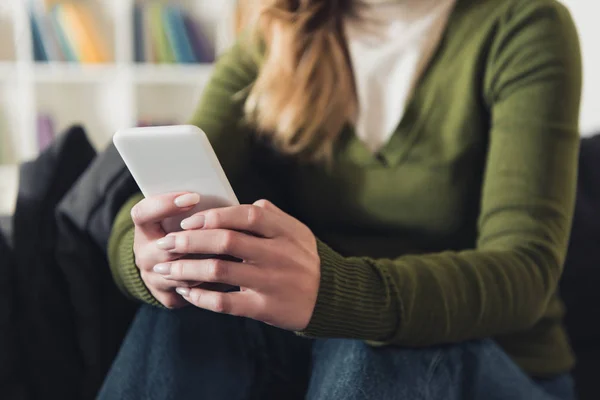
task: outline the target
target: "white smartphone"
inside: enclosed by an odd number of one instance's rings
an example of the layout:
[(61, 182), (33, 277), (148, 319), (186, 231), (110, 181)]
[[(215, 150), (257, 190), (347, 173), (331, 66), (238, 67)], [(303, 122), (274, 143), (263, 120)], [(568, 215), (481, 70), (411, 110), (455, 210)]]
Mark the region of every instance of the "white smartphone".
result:
[(176, 125), (174, 126), (141, 127), (119, 130), (113, 137), (114, 144), (139, 187), (145, 197), (174, 192), (189, 192), (198, 193), (201, 198), (200, 203), (192, 210), (177, 217), (169, 218), (162, 222), (165, 232), (181, 231), (180, 224), (181, 220), (194, 213), (208, 209), (239, 205), (238, 200), (206, 135), (200, 128), (190, 125)]

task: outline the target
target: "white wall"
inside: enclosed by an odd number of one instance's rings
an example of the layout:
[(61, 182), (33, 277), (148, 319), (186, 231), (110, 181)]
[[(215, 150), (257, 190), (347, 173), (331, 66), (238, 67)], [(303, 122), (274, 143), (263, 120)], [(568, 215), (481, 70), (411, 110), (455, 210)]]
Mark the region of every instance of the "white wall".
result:
[(588, 135), (595, 132), (600, 132), (600, 16), (600, 2), (597, 0), (561, 0), (570, 10), (579, 30), (584, 66), (584, 82), (583, 99), (581, 119), (581, 127), (583, 135)]

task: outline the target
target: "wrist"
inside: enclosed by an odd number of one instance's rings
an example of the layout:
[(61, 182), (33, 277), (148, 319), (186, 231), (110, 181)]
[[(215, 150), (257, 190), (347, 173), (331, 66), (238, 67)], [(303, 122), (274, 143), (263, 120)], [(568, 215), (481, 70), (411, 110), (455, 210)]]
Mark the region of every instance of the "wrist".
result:
[(317, 241), (317, 247), (321, 263), (321, 275), (316, 304), (311, 318), (307, 327), (298, 333), (303, 336), (316, 337), (342, 337), (366, 340), (383, 341), (390, 337), (398, 324), (399, 314), (394, 312), (393, 296), (387, 292), (382, 274), (365, 259), (359, 258), (346, 258), (342, 256), (321, 241)]

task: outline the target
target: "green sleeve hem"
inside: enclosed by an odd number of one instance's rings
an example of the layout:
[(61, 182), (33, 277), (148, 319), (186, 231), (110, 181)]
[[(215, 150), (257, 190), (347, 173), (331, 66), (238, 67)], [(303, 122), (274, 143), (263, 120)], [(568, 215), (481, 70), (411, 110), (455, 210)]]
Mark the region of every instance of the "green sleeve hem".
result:
[(145, 285), (142, 279), (138, 268), (135, 263), (135, 256), (133, 251), (134, 235), (134, 226), (130, 216), (132, 207), (143, 198), (141, 194), (133, 197), (124, 205), (117, 216), (109, 239), (108, 252), (109, 264), (113, 278), (117, 286), (126, 296), (151, 305), (163, 307), (154, 297)]
[(345, 258), (319, 240), (317, 246), (321, 261), (321, 273), (320, 286), (316, 304), (312, 317), (307, 328), (297, 333), (302, 336), (311, 337), (334, 337), (381, 341), (388, 339), (395, 331), (399, 322), (399, 313), (395, 311), (395, 299), (398, 295), (390, 293), (384, 280), (379, 274), (378, 270), (370, 266), (368, 259), (360, 258)]

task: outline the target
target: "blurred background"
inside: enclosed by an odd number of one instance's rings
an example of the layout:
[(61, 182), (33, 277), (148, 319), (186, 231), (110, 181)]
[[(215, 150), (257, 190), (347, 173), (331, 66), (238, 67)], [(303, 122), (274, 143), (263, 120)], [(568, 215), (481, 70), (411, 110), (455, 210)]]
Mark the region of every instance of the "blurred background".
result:
[[(95, 146), (100, 149), (107, 145), (115, 131), (120, 128), (141, 125), (185, 123), (193, 111), (204, 86), (211, 72), (214, 59), (232, 43), (239, 17), (236, 13), (237, 0), (0, 0), (0, 215), (11, 213), (16, 195), (17, 163), (33, 158), (59, 133), (75, 123), (83, 124)], [(580, 32), (584, 58), (585, 78), (581, 120), (582, 136), (600, 132), (600, 49), (597, 45), (600, 29), (597, 19), (600, 3), (589, 0), (562, 0), (570, 9)]]

